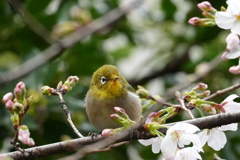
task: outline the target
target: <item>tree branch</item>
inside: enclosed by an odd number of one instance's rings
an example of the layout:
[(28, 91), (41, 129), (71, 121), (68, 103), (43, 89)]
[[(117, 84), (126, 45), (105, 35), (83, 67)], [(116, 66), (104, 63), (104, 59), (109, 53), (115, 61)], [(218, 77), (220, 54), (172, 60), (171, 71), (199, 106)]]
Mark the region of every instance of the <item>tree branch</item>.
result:
[(0, 85), (4, 84), (24, 76), (28, 74), (44, 64), (50, 60), (56, 58), (54, 57), (60, 56), (63, 51), (71, 47), (81, 40), (106, 27), (110, 25), (123, 17), (129, 12), (141, 4), (144, 0), (133, 0), (132, 2), (127, 5), (123, 5), (111, 11), (107, 14), (93, 21), (87, 25), (79, 29), (73, 33), (63, 39), (59, 41), (54, 43), (44, 51), (36, 56), (30, 59), (21, 65), (9, 71), (0, 74)]
[(30, 13), (24, 8), (19, 0), (7, 0), (9, 5), (12, 9), (15, 12), (20, 15), (22, 19), (25, 23), (27, 25), (28, 25), (31, 30), (32, 30), (39, 36), (49, 44), (51, 44), (58, 39), (56, 38), (58, 37), (53, 36), (42, 24), (33, 17), (31, 13)]
[[(48, 156), (54, 154), (79, 150), (79, 151), (72, 156), (79, 158), (83, 157), (89, 153), (100, 151), (104, 148), (114, 143), (134, 140), (141, 139), (148, 139), (154, 137), (150, 133), (142, 134), (141, 129), (139, 126), (138, 131), (135, 135), (130, 131), (121, 132), (120, 134), (106, 138), (99, 136), (93, 138), (91, 137), (85, 137), (71, 140), (62, 142), (55, 143), (41, 146), (25, 149), (25, 152), (29, 152), (28, 157), (24, 157), (24, 155), (17, 151), (9, 153), (0, 154), (0, 158), (9, 157), (19, 160), (28, 159), (33, 159)], [(201, 129), (212, 128), (228, 124), (240, 122), (240, 112), (236, 113), (227, 113), (214, 115), (195, 119), (192, 120), (182, 121), (183, 122), (191, 123)], [(160, 128), (159, 131), (165, 134), (167, 130), (166, 128)], [(168, 126), (171, 126), (175, 123), (169, 123)], [(64, 158), (61, 160), (70, 160)]]
[(225, 94), (228, 92), (232, 91), (238, 88), (240, 88), (240, 82), (236, 84), (227, 88), (220, 90), (219, 90), (215, 93), (203, 99), (204, 100), (208, 100), (220, 95)]

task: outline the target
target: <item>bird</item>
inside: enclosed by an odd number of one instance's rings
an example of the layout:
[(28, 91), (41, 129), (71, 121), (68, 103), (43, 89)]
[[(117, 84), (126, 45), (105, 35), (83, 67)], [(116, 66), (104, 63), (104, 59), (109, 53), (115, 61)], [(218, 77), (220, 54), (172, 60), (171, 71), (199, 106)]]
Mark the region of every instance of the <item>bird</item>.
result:
[(114, 107), (119, 107), (125, 110), (130, 119), (136, 122), (140, 121), (142, 114), (142, 106), (141, 101), (138, 95), (136, 94), (134, 89), (121, 74), (118, 70), (116, 66), (110, 65), (104, 65), (98, 69), (93, 73), (89, 89), (86, 95), (85, 100), (86, 112), (89, 120), (92, 125), (98, 130), (102, 130), (108, 128), (116, 128), (121, 127), (119, 123), (114, 122), (110, 117), (110, 115), (115, 113)]

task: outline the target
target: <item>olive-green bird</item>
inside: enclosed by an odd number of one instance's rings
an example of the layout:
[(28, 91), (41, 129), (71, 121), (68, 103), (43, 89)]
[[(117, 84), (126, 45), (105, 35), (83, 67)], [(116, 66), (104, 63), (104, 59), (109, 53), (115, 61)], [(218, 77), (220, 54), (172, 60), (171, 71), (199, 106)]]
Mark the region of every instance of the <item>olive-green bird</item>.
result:
[(88, 117), (90, 121), (96, 129), (101, 130), (108, 128), (116, 128), (121, 126), (114, 122), (110, 117), (110, 115), (115, 113), (114, 107), (118, 107), (123, 108), (128, 115), (131, 120), (138, 122), (142, 115), (142, 107), (141, 102), (138, 96), (133, 88), (120, 73), (116, 67), (111, 65), (104, 65), (94, 72), (92, 79), (90, 83), (90, 88), (86, 96), (85, 103), (86, 101), (86, 110)]

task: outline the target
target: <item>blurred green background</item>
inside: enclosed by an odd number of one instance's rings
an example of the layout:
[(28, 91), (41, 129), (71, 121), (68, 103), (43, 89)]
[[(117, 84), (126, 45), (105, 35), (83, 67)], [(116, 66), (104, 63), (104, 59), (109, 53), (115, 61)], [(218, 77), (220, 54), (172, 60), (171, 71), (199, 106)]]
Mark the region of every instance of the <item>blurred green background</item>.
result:
[[(33, 138), (38, 146), (73, 138), (77, 138), (69, 125), (56, 97), (46, 97), (41, 95), (40, 88), (44, 85), (55, 87), (59, 81), (65, 81), (68, 76), (76, 75), (81, 79), (73, 90), (63, 97), (72, 113), (73, 121), (82, 134), (86, 135), (90, 132), (96, 132), (87, 119), (84, 106), (84, 98), (88, 88), (92, 73), (103, 64), (112, 64), (117, 66), (121, 72), (133, 86), (142, 85), (148, 89), (153, 96), (157, 94), (166, 98), (173, 97), (169, 94), (169, 89), (175, 85), (187, 83), (193, 76), (199, 74), (207, 68), (212, 65), (211, 61), (223, 52), (226, 46), (225, 39), (229, 32), (216, 27), (203, 28), (192, 26), (186, 22), (191, 18), (196, 16), (201, 17), (201, 11), (195, 6), (202, 1), (178, 0), (148, 0), (123, 18), (113, 24), (108, 28), (101, 30), (79, 42), (72, 47), (66, 50), (60, 55), (29, 74), (16, 80), (1, 84), (0, 91), (1, 98), (6, 92), (12, 92), (17, 82), (22, 81), (26, 84), (29, 95), (34, 95), (34, 103), (31, 108), (23, 123), (29, 127)], [(41, 23), (50, 34), (60, 38), (76, 29), (81, 27), (95, 19), (104, 15), (118, 6), (123, 1), (111, 0), (46, 0), (42, 1), (30, 0), (22, 0), (21, 4), (37, 21)], [(43, 39), (24, 23), (20, 15), (13, 12), (6, 1), (0, 1), (0, 74), (20, 65), (45, 50), (51, 45)], [(95, 159), (104, 160), (114, 159), (119, 160), (125, 159), (134, 160), (155, 160), (161, 158), (161, 154), (153, 154), (150, 147), (145, 147), (136, 142), (131, 142), (130, 144), (118, 147), (106, 152), (87, 155), (84, 159), (89, 160)], [(212, 92), (231, 86), (239, 81), (239, 77), (228, 72), (229, 67), (237, 64), (237, 60), (231, 60), (219, 64), (212, 72), (182, 91), (189, 89), (199, 82), (207, 83)], [(13, 128), (10, 121), (10, 117), (3, 104), (0, 104), (0, 154), (14, 150), (9, 143), (14, 134)], [(224, 149), (216, 153), (221, 157), (225, 159), (238, 160), (240, 156), (240, 149), (238, 132), (226, 132), (228, 141)], [(215, 151), (206, 146), (201, 158), (211, 160)], [(226, 6), (226, 0), (212, 1), (212, 5), (219, 10), (221, 6)], [(47, 160), (59, 158), (72, 153), (64, 153), (42, 158), (41, 159)], [(212, 100), (218, 103), (224, 100), (228, 95), (222, 95)], [(172, 121), (183, 120), (188, 118), (185, 114), (181, 114)], [(82, 13), (80, 18), (73, 13)], [(234, 93), (239, 94), (239, 89), (228, 94)], [(169, 102), (175, 103), (174, 99)]]

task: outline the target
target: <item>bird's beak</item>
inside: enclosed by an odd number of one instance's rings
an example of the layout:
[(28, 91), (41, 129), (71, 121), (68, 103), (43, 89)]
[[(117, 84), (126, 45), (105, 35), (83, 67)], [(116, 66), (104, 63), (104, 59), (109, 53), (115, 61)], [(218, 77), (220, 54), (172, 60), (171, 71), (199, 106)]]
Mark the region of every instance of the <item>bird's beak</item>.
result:
[(115, 81), (119, 79), (119, 76), (114, 76), (112, 80)]
[(119, 78), (119, 76), (115, 75), (114, 75), (109, 79), (112, 81), (117, 81)]

